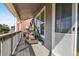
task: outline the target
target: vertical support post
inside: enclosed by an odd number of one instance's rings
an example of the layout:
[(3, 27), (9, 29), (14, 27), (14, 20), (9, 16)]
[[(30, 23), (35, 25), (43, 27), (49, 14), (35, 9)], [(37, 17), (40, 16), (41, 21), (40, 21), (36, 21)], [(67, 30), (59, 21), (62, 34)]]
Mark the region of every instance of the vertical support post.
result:
[[(18, 35), (18, 42), (20, 42), (22, 38), (22, 33), (21, 31)], [(20, 39), (19, 37), (20, 35)]]
[[(19, 44), (23, 37), (22, 34), (22, 32), (19, 32), (18, 35), (18, 41), (17, 46)], [(19, 37), (20, 35), (20, 39)]]
[(46, 7), (45, 5), (44, 14), (44, 40), (45, 38), (45, 26), (46, 14)]
[(12, 56), (13, 48), (13, 37), (11, 35), (11, 54)]
[(16, 34), (18, 35), (18, 43), (20, 38), (19, 37), (20, 33)]
[(17, 21), (16, 17), (14, 17), (15, 21), (14, 19), (15, 23), (15, 33), (17, 30)]
[(73, 43), (73, 48), (72, 52), (75, 57), (77, 53), (77, 27), (78, 25), (77, 24), (78, 20), (77, 22), (78, 11), (78, 7), (77, 3), (73, 3), (75, 4), (72, 4), (72, 25), (76, 24), (75, 25), (74, 28), (75, 26), (75, 32), (72, 28), (72, 33), (73, 37), (72, 35), (73, 42), (72, 45)]
[(0, 41), (1, 44), (1, 48), (0, 46), (1, 50), (1, 57), (2, 55), (2, 39), (1, 37), (1, 43)]
[(56, 6), (55, 5), (57, 4), (53, 3), (52, 6), (52, 49), (51, 47), (52, 51), (52, 55), (53, 55), (53, 51), (55, 47), (55, 8)]

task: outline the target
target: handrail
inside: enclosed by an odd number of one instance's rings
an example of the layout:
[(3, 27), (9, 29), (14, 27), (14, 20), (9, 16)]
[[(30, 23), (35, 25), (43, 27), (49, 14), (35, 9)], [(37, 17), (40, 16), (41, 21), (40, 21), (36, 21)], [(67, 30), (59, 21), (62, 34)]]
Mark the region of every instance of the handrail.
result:
[(16, 35), (16, 34), (22, 32), (20, 31), (16, 32), (13, 32), (0, 35), (0, 39), (7, 36)]
[[(2, 35), (0, 35), (0, 54), (2, 56), (3, 55), (3, 51), (5, 51), (5, 49), (2, 48), (5, 47), (4, 45), (6, 45), (5, 42), (7, 42), (7, 44), (10, 44), (11, 45), (6, 48), (7, 49), (7, 48), (10, 49), (10, 50), (7, 55), (9, 55), (9, 54), (11, 55), (14, 54), (14, 52), (15, 52), (16, 48), (22, 38), (22, 33), (21, 33), (23, 31), (11, 32), (11, 33), (2, 34)], [(14, 39), (14, 37), (17, 37), (17, 39)], [(9, 40), (9, 41), (5, 41), (5, 40)], [(18, 36), (15, 36), (15, 35), (18, 35)], [(10, 41), (9, 38), (11, 38)], [(20, 35), (20, 36), (19, 35)], [(19, 41), (18, 41), (19, 40)], [(4, 42), (5, 41), (5, 42)]]

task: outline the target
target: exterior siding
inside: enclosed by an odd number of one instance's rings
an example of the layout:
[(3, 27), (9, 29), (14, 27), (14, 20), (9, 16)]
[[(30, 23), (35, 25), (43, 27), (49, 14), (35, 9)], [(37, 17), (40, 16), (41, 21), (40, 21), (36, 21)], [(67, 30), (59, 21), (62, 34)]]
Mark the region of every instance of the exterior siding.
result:
[(44, 43), (45, 43), (45, 47), (46, 47), (50, 50), (51, 50), (52, 44), (52, 4), (46, 4), (46, 14), (45, 27), (45, 35), (46, 33)]

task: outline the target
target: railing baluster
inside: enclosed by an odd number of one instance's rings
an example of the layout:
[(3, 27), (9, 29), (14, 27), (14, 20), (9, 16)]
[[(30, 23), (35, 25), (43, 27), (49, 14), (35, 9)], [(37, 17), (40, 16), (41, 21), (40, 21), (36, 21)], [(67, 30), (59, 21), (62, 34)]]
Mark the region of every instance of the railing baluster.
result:
[[(8, 40), (8, 38), (11, 38), (11, 41), (10, 42), (11, 42), (11, 46), (10, 47), (11, 50), (10, 50), (10, 55), (13, 55), (19, 42), (18, 42), (18, 39), (20, 41), (22, 37), (21, 31), (18, 31), (19, 32), (7, 33), (7, 34), (2, 34), (2, 35), (0, 35), (0, 54), (2, 56), (2, 55), (6, 55), (4, 54), (5, 52), (3, 50), (6, 50), (2, 48), (5, 48), (6, 46), (3, 46), (3, 43), (5, 43), (6, 40)], [(17, 36), (17, 40), (16, 39), (14, 39), (15, 34)], [(14, 42), (14, 41), (17, 41), (17, 42)], [(6, 54), (8, 54), (7, 52)], [(14, 47), (15, 44), (15, 47)], [(4, 38), (6, 38), (4, 39)], [(15, 40), (13, 41), (13, 40)], [(21, 36), (21, 37), (20, 37)], [(6, 51), (7, 51), (7, 50)]]
[(2, 37), (0, 42), (1, 44), (1, 57), (2, 55)]
[(21, 39), (23, 39), (23, 32), (19, 33), (21, 34)]
[(11, 35), (11, 54), (12, 56), (13, 48), (13, 37)]

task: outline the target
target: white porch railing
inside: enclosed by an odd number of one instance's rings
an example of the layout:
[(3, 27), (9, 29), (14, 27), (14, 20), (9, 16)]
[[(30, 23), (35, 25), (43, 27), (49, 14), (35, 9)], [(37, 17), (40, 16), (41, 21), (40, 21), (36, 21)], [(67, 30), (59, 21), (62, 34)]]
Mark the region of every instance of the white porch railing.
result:
[(0, 55), (2, 56), (6, 56), (13, 55), (15, 51), (18, 44), (22, 38), (22, 32), (20, 31), (17, 32), (9, 33), (1, 35), (0, 36)]

